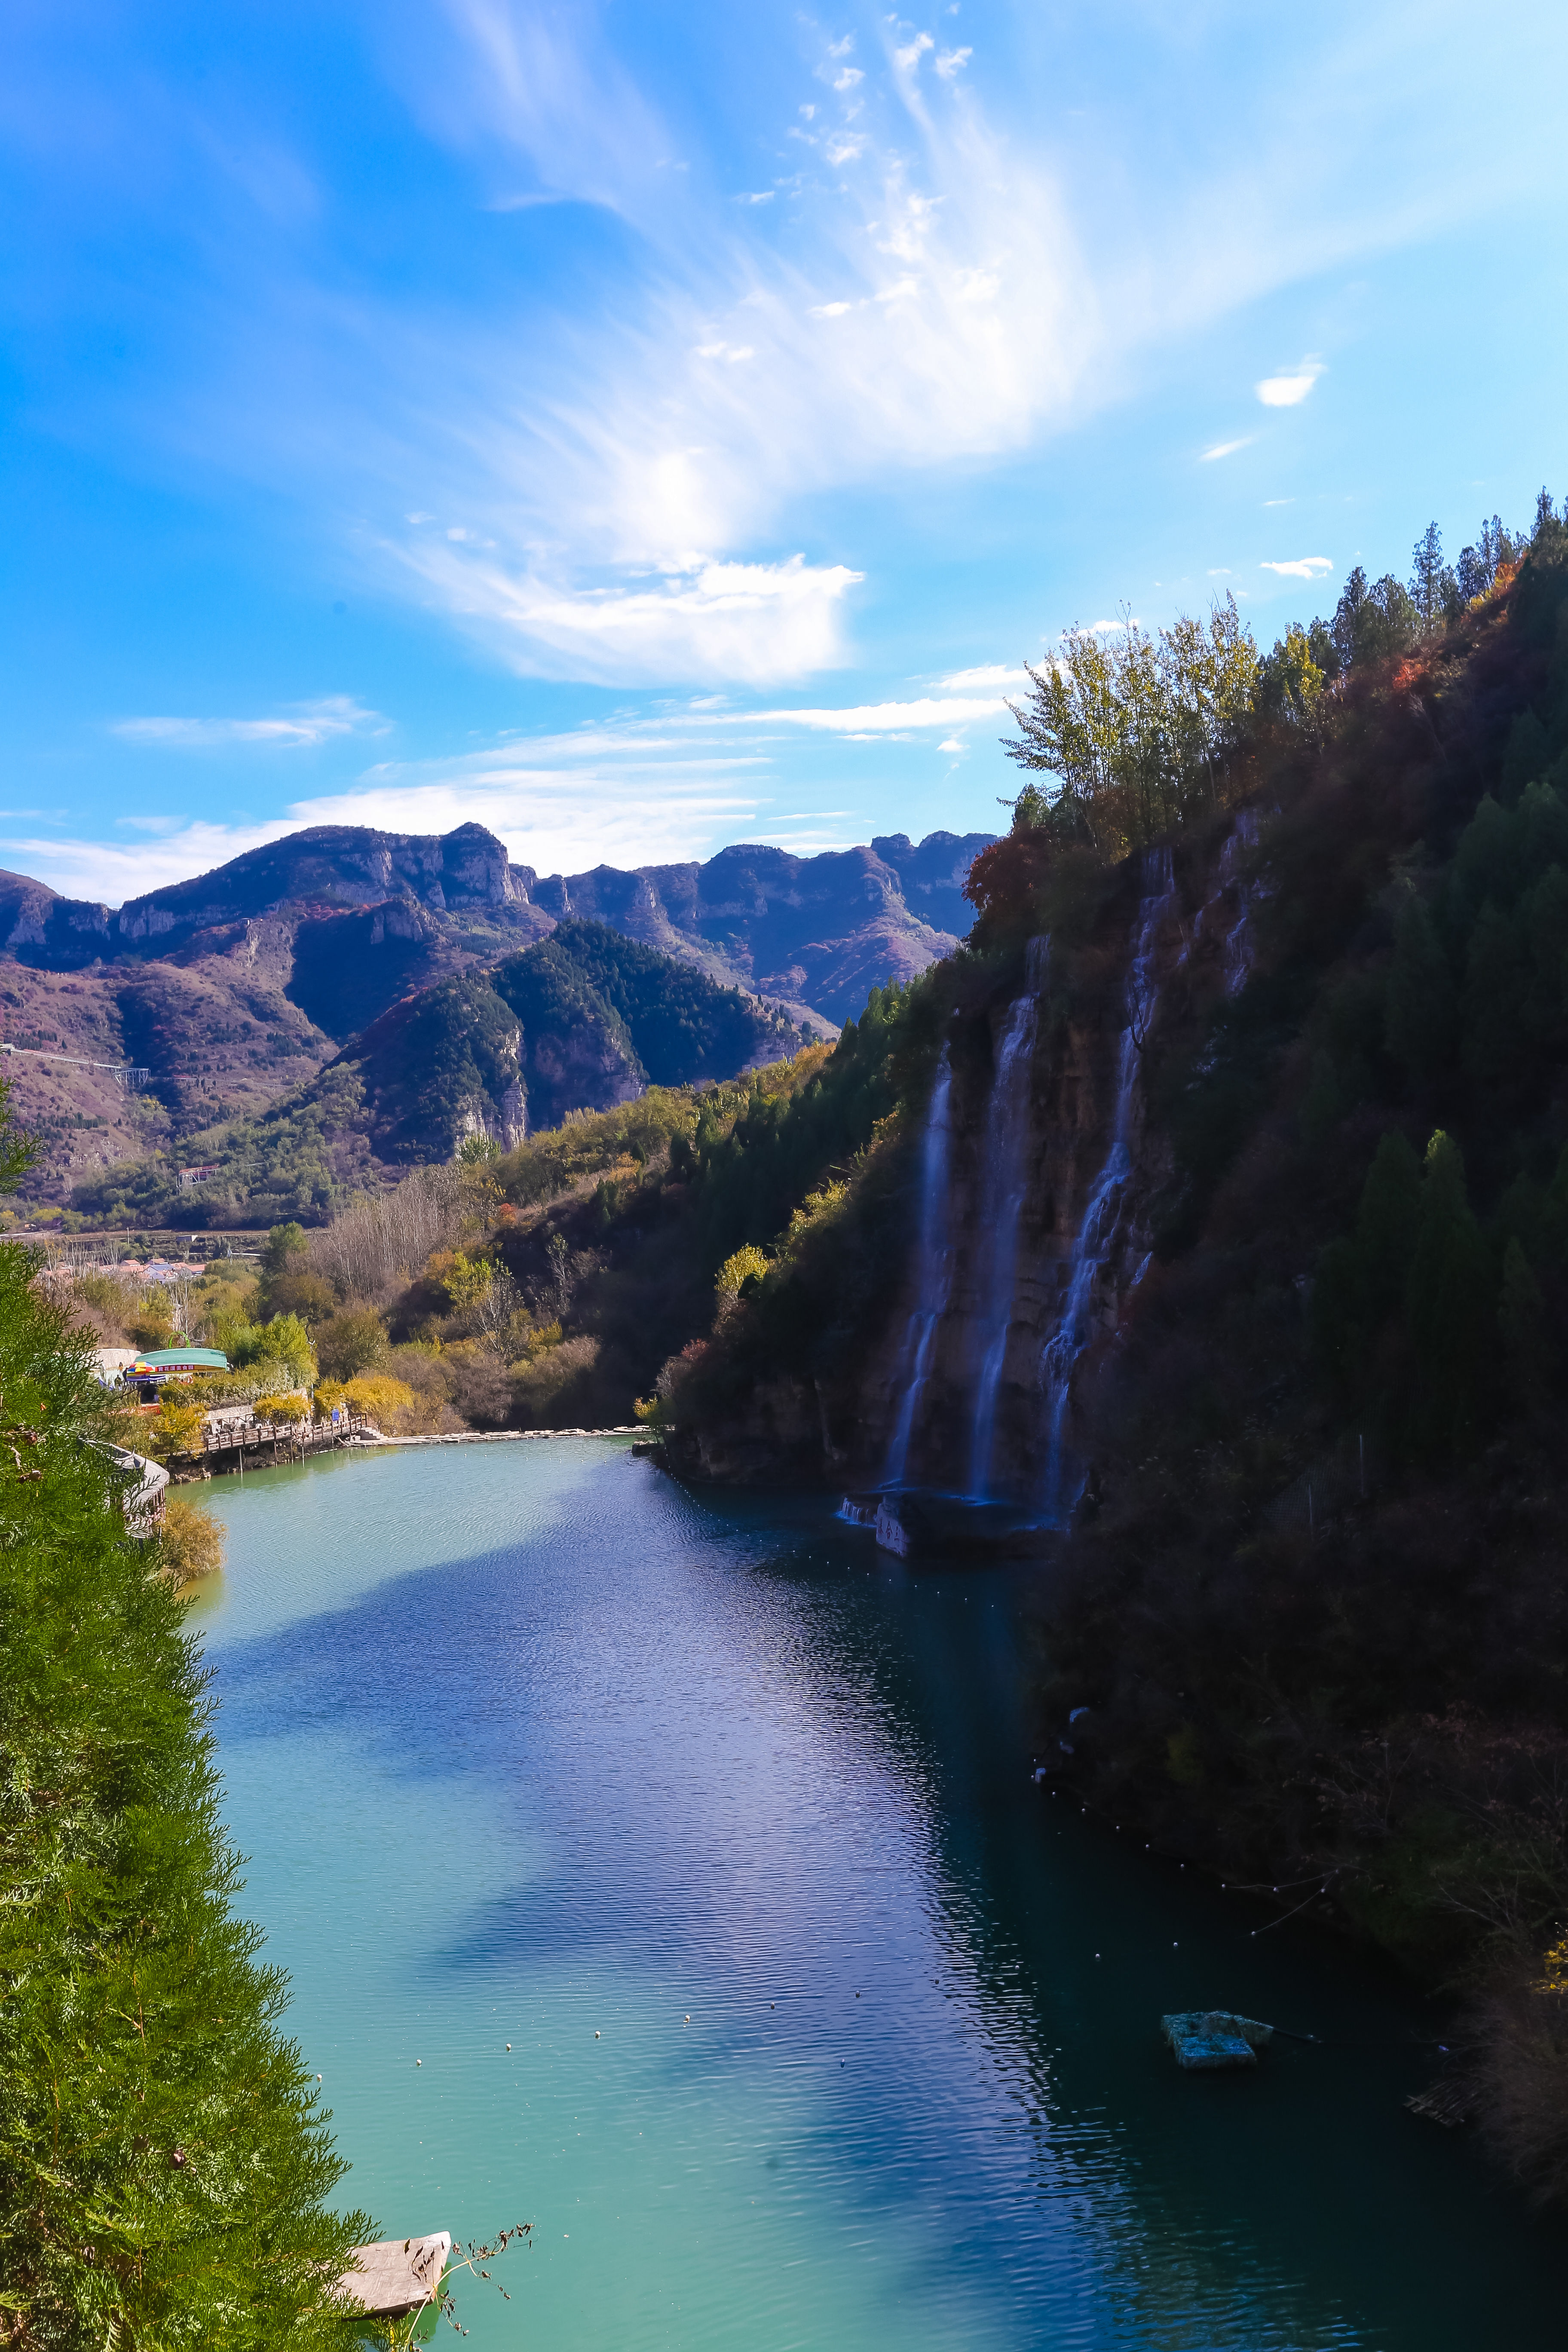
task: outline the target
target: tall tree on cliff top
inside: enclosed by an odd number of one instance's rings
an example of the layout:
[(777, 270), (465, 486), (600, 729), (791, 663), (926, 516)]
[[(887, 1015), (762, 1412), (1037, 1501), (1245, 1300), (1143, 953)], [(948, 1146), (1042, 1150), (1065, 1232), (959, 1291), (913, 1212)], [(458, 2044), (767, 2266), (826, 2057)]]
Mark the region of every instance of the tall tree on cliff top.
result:
[(1424, 632), (1438, 626), (1445, 615), (1445, 577), (1440, 530), (1436, 521), (1432, 521), (1415, 547), (1409, 593)]
[(1229, 595), (1203, 621), (1182, 616), (1168, 629), (1150, 634), (1128, 614), (1118, 631), (1068, 630), (1049, 662), (1028, 668), (1028, 699), (1008, 705), (1019, 732), (1003, 747), (1022, 768), (1055, 780), (1045, 785), (1026, 784), (1011, 806), (1016, 830), (1047, 829), (1063, 840), (1086, 840), (1108, 856), (1120, 856), (1209, 810), (1220, 797), (1225, 761), (1250, 719), (1258, 662), (1255, 645)]

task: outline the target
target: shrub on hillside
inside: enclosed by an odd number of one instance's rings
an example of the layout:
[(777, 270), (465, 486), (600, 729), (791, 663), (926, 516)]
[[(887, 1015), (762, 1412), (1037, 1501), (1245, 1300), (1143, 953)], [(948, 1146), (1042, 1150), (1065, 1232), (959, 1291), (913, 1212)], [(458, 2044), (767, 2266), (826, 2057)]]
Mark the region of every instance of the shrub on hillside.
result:
[(347, 1381), (384, 1362), (389, 1349), (385, 1325), (374, 1307), (343, 1307), (317, 1328), (316, 1349), (321, 1374), (335, 1381)]
[(314, 1408), (319, 1416), (328, 1417), (335, 1406), (341, 1405), (356, 1414), (363, 1415), (383, 1428), (396, 1429), (400, 1416), (416, 1406), (415, 1391), (405, 1382), (384, 1373), (361, 1374), (344, 1383), (324, 1381), (316, 1387)]
[(131, 1344), (132, 1325), (143, 1307), (141, 1286), (110, 1273), (95, 1271), (79, 1275), (71, 1284), (69, 1293), (73, 1320), (94, 1334), (106, 1346)]
[(297, 1391), (262, 1394), (254, 1402), (253, 1412), (257, 1422), (290, 1426), (305, 1420), (310, 1413), (310, 1401), (301, 1393)]
[(154, 1414), (142, 1427), (140, 1449), (162, 1463), (202, 1452), (205, 1423), (204, 1408), (183, 1394), (163, 1400)]
[(599, 1341), (584, 1335), (566, 1340), (513, 1366), (510, 1383), (513, 1414), (520, 1426), (543, 1428), (596, 1424), (598, 1415), (594, 1377), (599, 1353)]
[(231, 1332), (229, 1352), (236, 1366), (265, 1368), (276, 1381), (286, 1375), (289, 1386), (310, 1386), (317, 1377), (317, 1363), (307, 1328), (297, 1316), (283, 1313), (264, 1324), (247, 1327)]
[(224, 1531), (209, 1512), (186, 1496), (176, 1492), (168, 1494), (158, 1546), (160, 1564), (175, 1583), (184, 1584), (221, 1570), (225, 1557)]

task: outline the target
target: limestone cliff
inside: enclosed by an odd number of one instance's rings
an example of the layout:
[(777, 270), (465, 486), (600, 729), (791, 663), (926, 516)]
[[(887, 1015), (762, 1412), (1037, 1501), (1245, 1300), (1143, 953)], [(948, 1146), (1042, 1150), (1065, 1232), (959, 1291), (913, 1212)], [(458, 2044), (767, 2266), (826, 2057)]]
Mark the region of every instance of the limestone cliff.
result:
[[(858, 1210), (858, 1244), (879, 1228), (889, 1279), (813, 1370), (762, 1361), (689, 1416), (682, 1442), (690, 1469), (715, 1479), (774, 1475), (782, 1464), (824, 1483), (912, 1487), (1025, 1507), (1048, 1523), (1069, 1518), (1089, 1472), (1079, 1438), (1077, 1397), (1118, 1333), (1130, 1298), (1151, 1276), (1157, 1227), (1172, 1207), (1174, 1168), (1168, 1131), (1148, 1115), (1151, 1086), (1172, 1022), (1236, 990), (1247, 971), (1249, 818), (1245, 814), (1208, 840), (1128, 862), (1103, 893), (1087, 935), (1058, 945), (1037, 935), (1002, 970), (962, 958), (952, 965), (922, 1110), (862, 1181), (885, 1192)], [(743, 1323), (720, 1342), (746, 1360)]]

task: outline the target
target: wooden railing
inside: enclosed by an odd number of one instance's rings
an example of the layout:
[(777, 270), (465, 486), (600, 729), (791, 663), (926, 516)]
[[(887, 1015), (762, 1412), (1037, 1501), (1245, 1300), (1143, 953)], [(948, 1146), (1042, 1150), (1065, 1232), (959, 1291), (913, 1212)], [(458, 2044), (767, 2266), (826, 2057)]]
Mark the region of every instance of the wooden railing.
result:
[(336, 1423), (306, 1415), (295, 1420), (231, 1420), (216, 1427), (204, 1425), (201, 1444), (174, 1457), (183, 1464), (228, 1454), (247, 1455), (267, 1450), (270, 1461), (279, 1462), (332, 1447), (354, 1436), (374, 1432), (375, 1423), (364, 1413), (344, 1412)]

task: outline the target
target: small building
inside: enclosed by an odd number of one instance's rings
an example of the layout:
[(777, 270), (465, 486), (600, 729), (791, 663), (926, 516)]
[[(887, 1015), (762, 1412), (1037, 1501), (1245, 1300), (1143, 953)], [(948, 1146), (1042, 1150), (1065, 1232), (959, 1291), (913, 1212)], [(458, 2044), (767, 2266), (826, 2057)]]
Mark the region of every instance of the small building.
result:
[(130, 1373), (138, 1355), (137, 1349), (120, 1347), (100, 1347), (93, 1351), (93, 1360), (99, 1380), (105, 1386), (118, 1386)]
[(192, 1189), (214, 1180), (221, 1173), (220, 1164), (205, 1164), (180, 1169), (179, 1173), (179, 1185), (181, 1189)]
[(145, 1394), (163, 1384), (186, 1381), (196, 1375), (226, 1372), (231, 1369), (226, 1355), (220, 1350), (191, 1346), (177, 1346), (167, 1349), (136, 1353), (128, 1376)]

